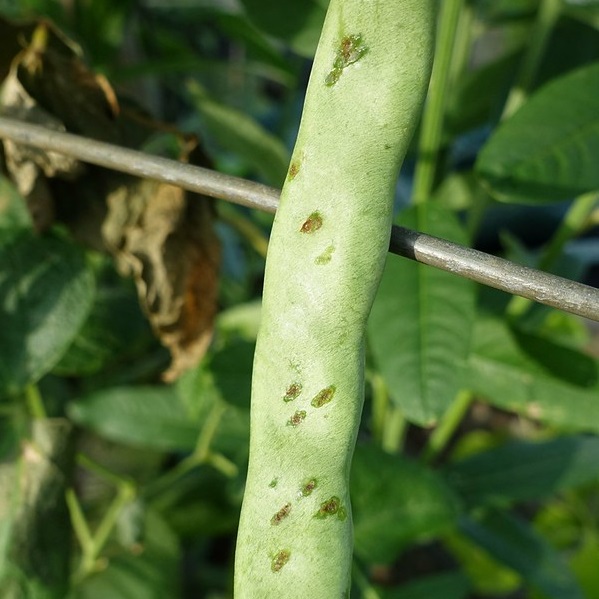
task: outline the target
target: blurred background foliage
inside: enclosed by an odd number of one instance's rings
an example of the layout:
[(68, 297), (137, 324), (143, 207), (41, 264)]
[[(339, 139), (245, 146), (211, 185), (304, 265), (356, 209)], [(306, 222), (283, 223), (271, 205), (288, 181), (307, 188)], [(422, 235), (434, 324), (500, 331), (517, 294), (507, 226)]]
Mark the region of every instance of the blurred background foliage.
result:
[[(170, 188), (3, 146), (0, 189), (0, 594), (10, 599), (231, 598), (232, 559), (247, 458), (251, 369), (270, 215), (184, 195)], [(532, 305), (429, 268), (391, 256), (369, 324), (366, 403), (352, 479), (356, 548), (353, 596), (368, 599), (599, 598), (599, 346), (594, 325), (549, 308)], [(0, 0), (3, 113), (203, 165), (275, 186), (282, 185), (298, 124), (312, 57), (328, 2), (321, 0)], [(599, 3), (592, 0), (473, 0), (461, 2), (443, 106), (442, 127), (430, 197), (421, 206), (410, 205), (420, 142), (416, 138), (397, 185), (398, 223), (596, 285), (599, 271), (598, 211), (599, 91)], [(536, 49), (541, 51), (527, 80), (521, 73)]]

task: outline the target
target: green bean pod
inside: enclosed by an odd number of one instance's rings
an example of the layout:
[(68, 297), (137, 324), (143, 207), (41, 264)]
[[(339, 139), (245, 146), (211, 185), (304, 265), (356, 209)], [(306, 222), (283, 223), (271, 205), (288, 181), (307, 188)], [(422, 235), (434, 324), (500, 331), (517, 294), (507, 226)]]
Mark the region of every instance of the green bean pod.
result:
[(352, 547), (352, 527), (348, 483), (350, 466), (363, 404), (363, 340), (366, 323), (388, 251), (396, 178), (420, 114), (430, 74), (434, 37), (435, 0), (331, 0), (310, 78), (299, 133), (270, 239), (264, 286), (262, 320), (257, 343), (252, 386), (250, 459), (237, 544), (235, 571), (235, 597), (257, 599), (331, 599), (349, 596)]

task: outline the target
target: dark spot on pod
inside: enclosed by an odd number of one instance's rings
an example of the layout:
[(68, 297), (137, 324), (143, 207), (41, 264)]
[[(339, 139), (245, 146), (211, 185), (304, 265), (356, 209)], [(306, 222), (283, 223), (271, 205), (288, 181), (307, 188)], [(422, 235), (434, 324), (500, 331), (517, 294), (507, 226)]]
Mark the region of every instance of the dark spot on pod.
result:
[(361, 34), (344, 36), (336, 53), (332, 69), (325, 78), (325, 84), (329, 87), (337, 83), (344, 69), (348, 66), (358, 61), (368, 52), (368, 47), (364, 44)]
[(297, 427), (298, 426), (303, 422), (306, 417), (306, 411), (301, 410), (303, 411), (296, 411), (291, 418), (287, 421), (287, 425), (289, 425), (293, 427)]
[(314, 407), (319, 408), (329, 403), (332, 399), (334, 395), (336, 390), (336, 386), (332, 385), (324, 389), (323, 389), (312, 399), (311, 404)]
[(324, 519), (333, 516), (337, 516), (338, 519), (344, 521), (347, 517), (347, 513), (346, 509), (342, 506), (341, 501), (338, 496), (332, 496), (331, 498), (321, 504), (319, 511), (314, 516), (319, 519)]
[(315, 265), (325, 265), (329, 263), (335, 250), (334, 246), (329, 245), (324, 252), (315, 259)]
[(271, 519), (271, 525), (276, 526), (280, 524), (282, 520), (286, 518), (289, 514), (291, 510), (291, 504), (287, 502)]
[(276, 488), (276, 487), (278, 484), (278, 478), (273, 478), (269, 484), (269, 487), (272, 488)]
[(301, 164), (299, 161), (295, 160), (291, 162), (288, 173), (288, 180), (293, 180), (298, 174), (300, 170)]
[(314, 491), (317, 486), (317, 480), (314, 478), (307, 480), (302, 486), (300, 490), (300, 495), (304, 497), (308, 496)]
[(300, 232), (305, 233), (312, 233), (320, 229), (323, 224), (323, 220), (321, 215), (319, 212), (315, 211), (307, 218), (300, 229)]
[(292, 383), (287, 389), (283, 399), (286, 402), (290, 402), (296, 399), (300, 394), (302, 390), (302, 385), (299, 383)]
[(292, 553), (288, 550), (284, 549), (279, 551), (272, 557), (271, 564), (271, 570), (276, 573), (280, 571), (288, 562)]

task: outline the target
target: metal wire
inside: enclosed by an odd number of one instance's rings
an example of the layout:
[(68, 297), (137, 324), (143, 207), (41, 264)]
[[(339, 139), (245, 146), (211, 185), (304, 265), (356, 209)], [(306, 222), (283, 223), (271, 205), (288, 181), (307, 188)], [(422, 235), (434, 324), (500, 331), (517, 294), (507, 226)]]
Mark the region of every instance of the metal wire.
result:
[[(0, 138), (75, 157), (82, 161), (141, 177), (174, 184), (188, 190), (241, 205), (275, 213), (281, 192), (274, 188), (239, 178), (137, 151), (11, 119), (0, 117)], [(444, 240), (401, 227), (393, 226), (390, 252), (444, 270), (494, 288), (599, 322), (599, 289), (534, 269)]]

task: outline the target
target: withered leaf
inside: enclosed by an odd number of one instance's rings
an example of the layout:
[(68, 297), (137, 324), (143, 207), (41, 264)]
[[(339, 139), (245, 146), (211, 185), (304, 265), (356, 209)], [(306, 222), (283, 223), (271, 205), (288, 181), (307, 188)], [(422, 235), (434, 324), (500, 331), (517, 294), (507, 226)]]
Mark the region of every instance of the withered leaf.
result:
[(186, 369), (195, 365), (204, 354), (211, 339), (214, 318), (216, 312), (220, 247), (212, 225), (212, 209), (208, 203), (171, 185), (146, 180), (130, 182), (119, 187), (108, 196), (108, 214), (102, 226), (102, 232), (107, 246), (114, 256), (121, 272), (134, 278), (142, 304), (156, 333), (172, 354), (172, 365), (163, 377), (172, 381)]

